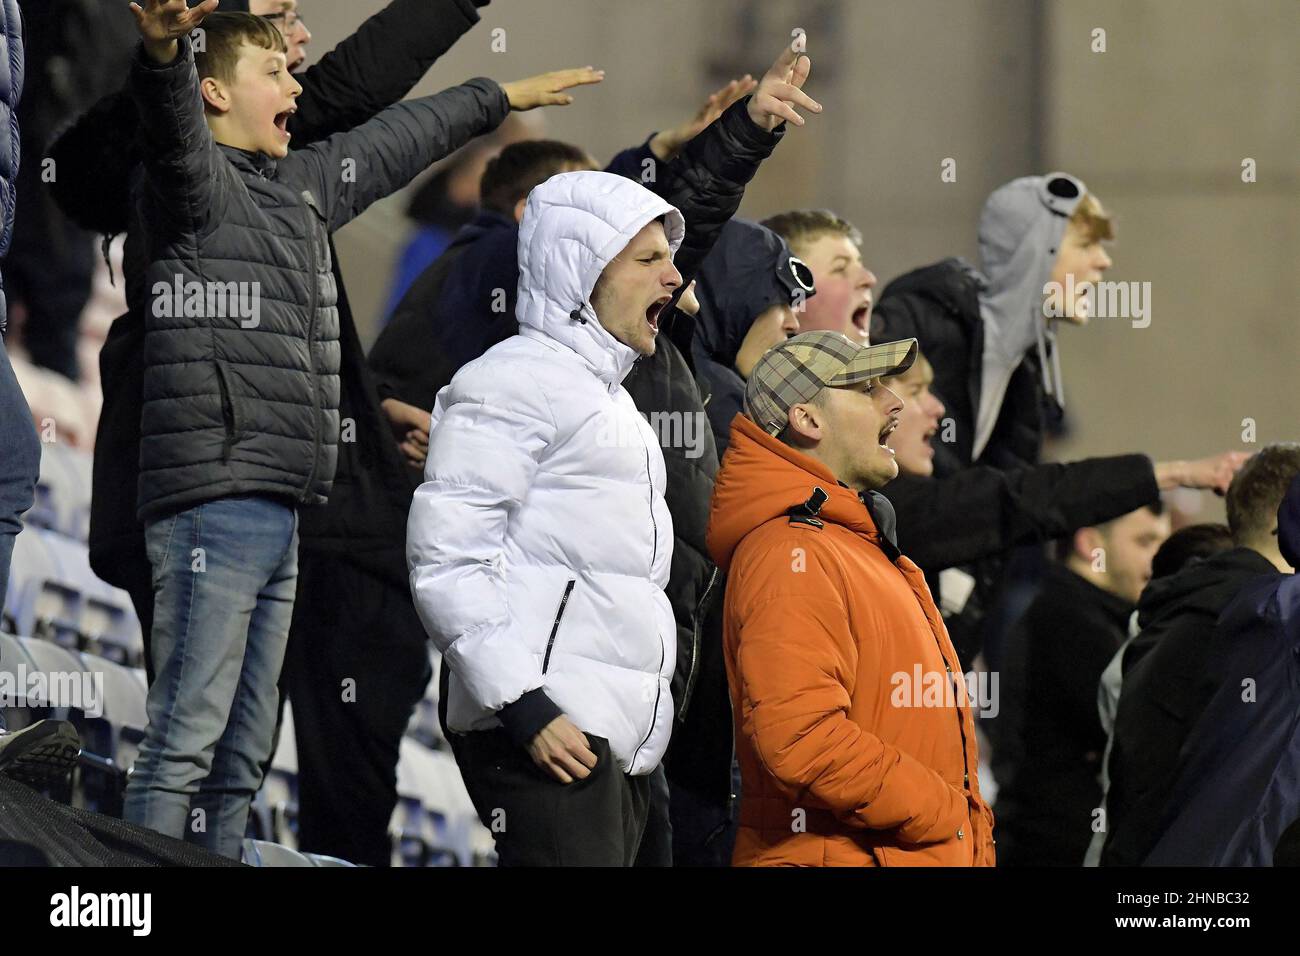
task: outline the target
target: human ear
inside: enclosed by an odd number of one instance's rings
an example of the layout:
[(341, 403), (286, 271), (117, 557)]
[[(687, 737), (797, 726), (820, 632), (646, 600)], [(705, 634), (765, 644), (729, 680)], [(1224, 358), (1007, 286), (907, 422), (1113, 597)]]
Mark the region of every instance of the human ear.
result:
[(803, 403), (792, 406), (788, 413), (788, 419), (792, 432), (812, 440), (818, 440), (822, 438), (823, 423), (821, 411), (817, 406), (810, 403)]
[(201, 80), (200, 89), (205, 105), (220, 113), (228, 112), (231, 107), (230, 98), (223, 84), (214, 77), (206, 77)]

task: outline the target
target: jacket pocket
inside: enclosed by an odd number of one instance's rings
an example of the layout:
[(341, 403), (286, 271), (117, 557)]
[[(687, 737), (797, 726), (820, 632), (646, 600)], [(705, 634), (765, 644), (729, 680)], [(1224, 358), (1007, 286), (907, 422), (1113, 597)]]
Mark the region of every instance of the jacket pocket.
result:
[(567, 583), (554, 620), (547, 644), (542, 667), (542, 674), (547, 673), (549, 662), (559, 629), (568, 601), (576, 583), (576, 579), (570, 579)]
[(241, 434), (241, 421), (228, 378), (228, 374), (224, 362), (217, 360), (215, 364), (222, 409), (223, 423), (225, 431), (225, 440), (223, 448), (223, 460), (228, 460), (233, 446), (235, 442)]

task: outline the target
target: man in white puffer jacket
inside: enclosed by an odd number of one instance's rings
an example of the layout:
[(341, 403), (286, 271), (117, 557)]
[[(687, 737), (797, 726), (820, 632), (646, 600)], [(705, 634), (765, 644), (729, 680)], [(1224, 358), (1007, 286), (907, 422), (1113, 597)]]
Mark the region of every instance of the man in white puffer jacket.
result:
[(665, 468), (658, 438), (621, 384), (638, 358), (654, 354), (659, 315), (682, 281), (671, 260), (685, 233), (679, 211), (634, 181), (602, 172), (575, 172), (554, 176), (530, 192), (519, 230), (518, 333), (462, 368), (436, 396), (424, 482), (415, 495), (408, 521), (408, 561), (417, 609), (450, 674), (446, 721), (463, 778), (480, 816), (493, 831), (502, 865), (632, 865), (644, 829), (649, 775), (659, 764), (669, 741), (674, 709), (668, 685), (675, 665), (676, 625), (666, 593), (673, 542), (671, 518), (664, 499)]

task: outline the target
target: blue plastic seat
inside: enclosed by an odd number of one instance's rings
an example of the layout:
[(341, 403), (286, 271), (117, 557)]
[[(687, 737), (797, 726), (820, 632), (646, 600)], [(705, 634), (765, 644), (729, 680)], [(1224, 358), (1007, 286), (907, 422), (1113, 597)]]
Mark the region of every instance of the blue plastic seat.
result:
[(35, 505), (26, 518), (29, 522), (55, 531), (85, 543), (88, 537), (92, 471), (92, 457), (87, 453), (71, 447), (57, 444), (42, 444), (40, 473), (35, 491)]
[(88, 650), (128, 667), (138, 665), (143, 658), (143, 642), (139, 622), (126, 592), (109, 586), (90, 571), (87, 545), (64, 535), (28, 524), (16, 539), (6, 609), (17, 633), (45, 637), (73, 650)]

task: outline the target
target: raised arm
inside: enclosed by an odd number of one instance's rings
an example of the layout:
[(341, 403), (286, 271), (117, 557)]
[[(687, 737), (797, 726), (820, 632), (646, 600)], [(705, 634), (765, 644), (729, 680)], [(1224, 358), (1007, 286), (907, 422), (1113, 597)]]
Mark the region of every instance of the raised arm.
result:
[(677, 126), (653, 133), (640, 145), (625, 149), (616, 155), (605, 168), (605, 171), (641, 182), (648, 182), (647, 172), (654, 170), (658, 163), (673, 160), (688, 143), (719, 118), (732, 104), (753, 91), (757, 83), (747, 74), (730, 82), (712, 93), (690, 118)]
[(720, 117), (687, 142), (675, 160), (662, 164), (655, 182), (645, 184), (679, 209), (686, 220), (686, 236), (673, 261), (683, 276), (683, 287), (697, 274), (699, 266), (714, 244), (723, 225), (736, 214), (748, 183), (783, 136), (787, 120), (801, 126), (805, 122), (794, 107), (820, 112), (822, 107), (801, 91), (811, 66), (807, 56), (797, 55), (787, 46), (759, 82), (753, 93), (727, 108)]
[(1159, 492), (1152, 463), (1145, 455), (1126, 455), (1020, 468), (1006, 471), (979, 465), (945, 477), (899, 476), (882, 490), (897, 512), (900, 550), (929, 573), (997, 555), (1015, 546), (1058, 538), (1084, 527), (1116, 518), (1158, 500)]
[(342, 227), (375, 202), (400, 189), (437, 160), (449, 154), (473, 138), (498, 127), (510, 110), (528, 110), (547, 105), (568, 105), (574, 98), (564, 90), (602, 81), (604, 73), (588, 67), (550, 73), (501, 86), (488, 78), (477, 78), (433, 96), (397, 103), (360, 126), (290, 154), (279, 166), (285, 176), (300, 176), (313, 187), (324, 204), (331, 232)]
[(439, 57), (479, 21), (477, 7), (485, 5), (471, 0), (395, 0), (365, 21), (360, 28), (298, 77), (304, 89), (298, 100), (298, 110), (289, 127), (297, 145), (309, 144), (358, 126), (405, 97)]
[(206, 124), (196, 68), (188, 34), (217, 6), (217, 0), (209, 0), (189, 10), (185, 0), (146, 0), (146, 7), (131, 3), (143, 41), (131, 68), (130, 89), (137, 108), (141, 143), (141, 161), (146, 165), (148, 186), (160, 213), (184, 231), (199, 233), (207, 224), (217, 178), (212, 174), (219, 157), (214, 139)]

